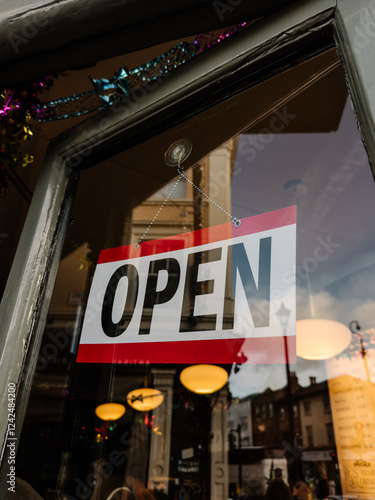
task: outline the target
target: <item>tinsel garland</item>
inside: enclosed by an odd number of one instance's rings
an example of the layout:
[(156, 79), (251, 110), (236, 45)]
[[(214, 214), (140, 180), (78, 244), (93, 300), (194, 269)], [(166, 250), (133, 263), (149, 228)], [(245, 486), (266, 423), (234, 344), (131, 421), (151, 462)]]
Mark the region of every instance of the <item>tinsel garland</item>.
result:
[(210, 33), (198, 35), (192, 43), (181, 42), (170, 50), (156, 58), (142, 65), (130, 70), (124, 66), (109, 79), (91, 79), (94, 88), (89, 91), (51, 101), (40, 106), (39, 113), (34, 117), (39, 121), (53, 121), (80, 116), (102, 110), (122, 95), (128, 96), (138, 88), (142, 87), (162, 76), (165, 76), (197, 55), (225, 40), (249, 24), (245, 22), (230, 28)]
[(0, 131), (1, 135), (0, 154), (0, 198), (5, 197), (11, 180), (29, 202), (30, 194), (25, 196), (26, 186), (17, 186), (16, 182), (22, 184), (21, 179), (15, 174), (14, 169), (19, 166), (25, 167), (33, 162), (34, 157), (23, 150), (23, 141), (27, 141), (33, 134), (30, 124), (31, 119), (41, 122), (58, 120), (81, 116), (86, 114), (100, 111), (107, 107), (115, 100), (124, 95), (128, 96), (137, 89), (144, 86), (160, 77), (165, 76), (194, 57), (236, 33), (249, 23), (244, 23), (230, 28), (212, 33), (198, 35), (193, 43), (181, 42), (170, 50), (149, 62), (130, 70), (122, 68), (109, 79), (91, 79), (93, 86), (93, 90), (44, 103), (40, 102), (39, 95), (53, 84), (53, 78), (48, 76), (37, 82), (28, 82), (22, 90), (5, 89), (1, 95), (0, 102)]
[(121, 95), (128, 95), (136, 89), (154, 80), (160, 76), (165, 75), (175, 68), (181, 65), (194, 56), (197, 50), (194, 44), (181, 43), (166, 53), (147, 63), (131, 70), (124, 68), (120, 68), (111, 79), (90, 79), (93, 85), (93, 89), (89, 91), (67, 97), (51, 101), (41, 106), (41, 111), (43, 111), (43, 117), (39, 116), (35, 117), (39, 121), (53, 121), (75, 117), (99, 111), (105, 108)]
[(31, 118), (38, 116), (43, 117), (44, 110), (38, 96), (47, 88), (51, 86), (53, 81), (51, 77), (46, 77), (40, 81), (28, 83), (24, 90), (11, 90), (5, 89), (0, 95), (0, 198), (4, 198), (8, 191), (10, 180), (15, 178), (14, 169), (17, 167), (25, 167), (33, 162), (34, 159), (32, 155), (24, 151), (23, 147), (24, 141), (28, 141), (33, 134), (30, 125)]

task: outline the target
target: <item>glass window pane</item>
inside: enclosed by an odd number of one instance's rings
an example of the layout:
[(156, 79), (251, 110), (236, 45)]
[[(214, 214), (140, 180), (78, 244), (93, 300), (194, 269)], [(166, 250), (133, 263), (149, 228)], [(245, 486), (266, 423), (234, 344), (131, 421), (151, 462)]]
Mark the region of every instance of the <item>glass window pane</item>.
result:
[[(48, 318), (17, 458), (17, 473), (46, 498), (120, 499), (122, 495), (160, 499), (265, 498), (267, 490), (283, 484), (294, 496), (313, 491), (318, 498), (341, 494), (356, 498), (374, 498), (375, 490), (369, 473), (374, 467), (374, 323), (374, 237), (372, 217), (375, 189), (368, 162), (355, 122), (338, 58), (332, 50), (301, 64), (124, 153), (107, 167), (100, 165), (82, 174), (75, 206)], [(252, 333), (241, 339), (232, 362), (217, 362), (216, 351), (202, 348), (196, 356), (224, 369), (229, 380), (211, 395), (188, 390), (179, 377), (188, 364), (179, 362), (189, 345), (177, 339), (175, 350), (159, 345), (149, 348), (155, 328), (162, 335), (178, 312), (181, 318), (179, 334), (191, 333), (200, 342), (214, 337), (220, 317), (225, 331), (230, 323), (233, 302), (246, 313), (244, 322)], [(236, 246), (230, 237), (227, 249), (193, 252), (182, 272), (167, 252), (160, 257), (157, 237), (181, 245), (187, 233), (230, 222), (229, 215), (243, 219), (295, 207), (297, 212), (296, 249), (272, 232), (264, 235), (250, 258), (245, 244)], [(84, 315), (99, 313), (113, 299), (113, 306), (107, 315), (119, 339), (131, 335), (129, 326), (137, 306), (136, 298), (146, 290), (145, 274), (153, 302), (142, 297), (142, 313), (138, 333), (145, 341), (118, 362), (76, 362)], [(148, 260), (145, 273), (133, 279), (125, 266), (110, 286), (97, 289), (92, 275), (105, 265), (98, 261), (100, 250), (135, 244), (140, 238)], [(176, 173), (163, 165), (163, 153), (176, 138), (189, 136), (194, 144), (188, 177), (200, 190), (181, 180), (182, 193), (161, 206)], [(266, 263), (284, 243), (287, 250), (278, 262), (292, 260), (279, 285), (296, 282), (296, 298), (271, 292), (267, 300), (261, 294), (275, 269)], [(183, 279), (187, 290), (177, 312), (165, 290)], [(264, 310), (271, 311), (274, 328), (263, 348), (254, 348), (254, 339), (264, 335)], [(101, 415), (100, 410), (120, 409), (117, 418)], [(137, 160), (138, 170), (124, 168)], [(168, 363), (156, 358), (169, 352)], [(256, 306), (251, 305), (252, 296), (259, 294)], [(228, 254), (229, 266), (220, 266)], [(224, 292), (218, 307), (218, 289)], [(349, 344), (339, 344), (345, 334)], [(86, 307), (89, 291), (92, 307)], [(116, 402), (116, 407), (100, 406)], [(161, 393), (144, 392), (153, 388)], [(297, 344), (293, 334), (297, 325)], [(152, 402), (156, 408), (145, 409)]]

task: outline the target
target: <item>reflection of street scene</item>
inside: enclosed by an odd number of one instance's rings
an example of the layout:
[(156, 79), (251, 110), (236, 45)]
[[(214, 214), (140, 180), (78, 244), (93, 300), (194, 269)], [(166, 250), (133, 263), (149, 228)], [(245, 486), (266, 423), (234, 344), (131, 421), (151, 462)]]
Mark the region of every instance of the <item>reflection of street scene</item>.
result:
[[(291, 392), (291, 405), (286, 386), (276, 390), (267, 389), (262, 393), (234, 400), (228, 411), (228, 431), (231, 445), (229, 455), (230, 463), (241, 463), (243, 483), (247, 493), (259, 497), (264, 495), (268, 484), (272, 479), (276, 468), (281, 469), (284, 479), (289, 483), (293, 482), (297, 473), (301, 477), (309, 478), (313, 482), (322, 476), (329, 482), (332, 493), (339, 490), (340, 484), (337, 469), (336, 449), (334, 437), (329, 395), (327, 391), (327, 382), (317, 382), (315, 377), (310, 377), (310, 384), (306, 387), (301, 386), (295, 373), (290, 372)], [(289, 412), (292, 412), (294, 436), (290, 441), (289, 424)], [(232, 481), (238, 482), (238, 468), (232, 464)], [(231, 439), (231, 431), (234, 427), (238, 432)], [(257, 481), (257, 493), (250, 487)], [(238, 436), (241, 440), (239, 447)]]
[[(357, 224), (364, 212), (349, 220), (353, 209), (342, 194), (363, 164), (363, 158), (346, 166), (347, 150), (354, 150), (346, 132), (339, 134), (341, 116), (349, 118), (346, 91), (328, 125), (321, 126), (321, 112), (316, 116), (309, 96), (307, 110), (314, 115), (312, 119), (291, 102), (292, 128), (271, 136), (256, 124), (203, 158), (185, 176), (199, 188), (183, 181), (172, 181), (134, 208), (124, 225), (123, 197), (114, 195), (100, 224), (104, 235), (94, 226), (95, 241), (85, 235), (83, 224), (71, 230), (85, 238), (79, 248), (67, 243), (48, 317), (22, 436), (17, 470), (49, 500), (83, 498), (90, 500), (233, 500), (325, 499), (330, 495), (367, 499), (375, 498), (375, 456), (374, 391), (371, 377), (375, 360), (370, 352), (365, 366), (362, 359), (311, 361), (296, 356), (294, 332), (297, 320), (312, 315), (312, 303), (321, 316), (344, 322), (346, 331), (354, 310), (372, 321), (373, 272), (371, 232)], [(222, 245), (220, 260), (207, 251), (189, 250), (182, 273), (164, 256), (163, 267), (157, 261), (158, 239), (174, 238), (177, 247), (183, 239), (180, 234), (201, 230), (200, 235), (228, 221), (228, 214), (259, 220), (267, 213), (295, 212), (294, 202), (283, 187), (304, 186), (307, 194), (297, 207), (297, 223), (260, 230), (256, 245)], [(140, 248), (152, 249), (133, 283), (124, 270), (106, 287), (95, 288), (92, 280), (98, 253), (141, 240)], [(114, 350), (104, 362), (76, 363), (77, 346), (82, 337), (83, 314), (89, 290), (95, 290), (93, 308), (98, 317), (94, 327), (112, 335)], [(217, 323), (224, 332), (230, 329), (237, 342), (230, 362), (219, 358), (218, 352), (202, 342), (192, 362), (177, 362), (187, 353), (186, 332), (193, 342), (207, 339)], [(137, 309), (140, 327), (131, 332), (144, 343), (118, 359), (119, 332), (125, 339)], [(269, 110), (256, 118), (265, 128), (280, 113), (271, 103)], [(181, 299), (177, 305), (164, 293), (168, 283), (180, 288)], [(168, 361), (161, 359), (167, 348), (169, 329), (177, 337)], [(361, 296), (352, 298), (358, 274), (366, 285)], [(267, 344), (254, 342), (254, 329), (267, 336)], [(99, 412), (114, 405), (120, 406), (118, 416)], [(203, 190), (226, 211), (222, 212), (202, 195)], [(156, 330), (160, 336), (156, 348), (149, 339)], [(364, 263), (356, 242), (362, 237), (363, 243)], [(309, 339), (316, 343), (318, 327), (314, 326)], [(98, 342), (97, 350), (101, 356), (106, 346)], [(345, 232), (350, 221), (354, 227), (350, 235)], [(208, 372), (222, 373), (209, 381)], [(330, 166), (336, 179), (333, 191)], [(361, 362), (360, 372), (349, 371)], [(146, 353), (156, 354), (152, 364)], [(202, 369), (199, 355), (207, 361)], [(251, 156), (256, 147), (256, 165)], [(375, 329), (368, 335), (374, 342)], [(294, 89), (294, 76), (288, 83)], [(315, 59), (313, 75), (319, 65)]]

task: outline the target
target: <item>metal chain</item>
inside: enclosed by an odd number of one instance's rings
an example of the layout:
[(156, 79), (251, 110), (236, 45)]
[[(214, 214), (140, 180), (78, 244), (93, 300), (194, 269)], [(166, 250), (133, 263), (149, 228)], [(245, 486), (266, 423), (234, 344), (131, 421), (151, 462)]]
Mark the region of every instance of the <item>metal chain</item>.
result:
[(195, 189), (202, 195), (210, 202), (223, 212), (226, 215), (230, 218), (232, 222), (235, 226), (236, 227), (240, 226), (241, 222), (241, 221), (233, 216), (223, 208), (205, 193), (196, 185), (189, 179), (186, 176), (182, 168), (178, 167), (177, 170), (181, 177), (183, 178), (192, 185), (194, 189)]
[(137, 249), (150, 229), (154, 222), (157, 218), (175, 189), (177, 185), (181, 179), (181, 175), (179, 177), (173, 186), (162, 204), (142, 236), (138, 240), (136, 244), (135, 243), (135, 248)]
[(185, 175), (183, 170), (180, 166), (179, 162), (177, 169), (179, 176), (177, 180), (173, 186), (162, 204), (147, 228), (141, 237), (140, 237), (135, 245), (136, 250), (144, 239), (146, 235), (157, 218), (169, 199), (177, 185), (182, 178), (192, 185), (194, 189), (195, 189), (209, 201), (219, 209), (226, 215), (230, 218), (232, 222), (236, 227), (240, 226), (241, 222), (240, 220), (234, 217), (217, 203), (205, 193), (196, 185)]

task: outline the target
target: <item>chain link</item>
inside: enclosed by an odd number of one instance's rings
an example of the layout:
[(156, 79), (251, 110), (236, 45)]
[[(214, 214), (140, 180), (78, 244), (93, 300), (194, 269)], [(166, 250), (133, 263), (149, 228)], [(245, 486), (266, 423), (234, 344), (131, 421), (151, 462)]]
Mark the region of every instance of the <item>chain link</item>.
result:
[(178, 168), (177, 170), (181, 177), (183, 178), (192, 185), (194, 189), (195, 189), (202, 195), (211, 203), (217, 207), (219, 209), (226, 215), (227, 215), (235, 226), (236, 227), (240, 226), (241, 222), (241, 221), (233, 216), (227, 211), (223, 208), (205, 193), (186, 176), (182, 168)]
[(149, 231), (151, 227), (157, 218), (171, 196), (177, 185), (182, 178), (193, 186), (193, 188), (199, 192), (202, 195), (211, 203), (219, 209), (226, 215), (228, 216), (235, 227), (239, 227), (241, 223), (240, 220), (234, 217), (211, 198), (205, 193), (196, 185), (184, 174), (184, 170), (180, 167), (180, 163), (178, 163), (177, 172), (179, 173), (179, 177), (173, 186), (162, 204), (147, 228), (141, 237), (140, 237), (135, 245), (136, 250), (142, 242)]
[(135, 248), (137, 249), (144, 239), (144, 238), (157, 218), (175, 189), (177, 185), (181, 179), (181, 175), (179, 177), (173, 186), (162, 204), (142, 236), (138, 240), (136, 244), (135, 243)]

